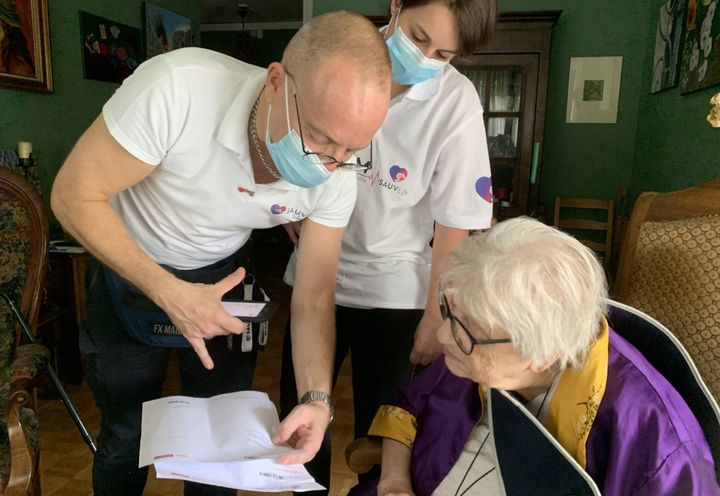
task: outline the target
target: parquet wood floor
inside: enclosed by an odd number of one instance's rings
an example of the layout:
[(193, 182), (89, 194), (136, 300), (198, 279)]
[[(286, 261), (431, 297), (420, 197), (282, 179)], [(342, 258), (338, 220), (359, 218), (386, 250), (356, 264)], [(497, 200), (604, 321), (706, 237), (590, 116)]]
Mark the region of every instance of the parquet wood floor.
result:
[[(41, 437), (41, 484), (43, 496), (92, 496), (91, 474), (92, 456), (60, 400), (40, 399), (38, 407)], [(267, 392), (278, 406), (282, 335), (287, 321), (290, 290), (282, 281), (282, 274), (291, 249), (283, 237), (285, 232), (273, 229), (256, 241), (256, 261), (258, 272), (263, 274), (263, 287), (280, 305), (271, 322), (269, 339), (265, 351), (259, 354), (253, 388)], [(348, 359), (341, 370), (333, 396), (336, 404), (336, 417), (333, 423), (332, 438), (333, 449), (331, 495), (344, 496), (356, 482), (356, 477), (347, 467), (344, 460), (344, 449), (353, 437), (352, 428), (353, 422), (351, 378)], [(88, 429), (95, 439), (99, 430), (100, 416), (89, 388), (84, 382), (81, 386), (67, 385), (66, 388)], [(157, 479), (151, 469), (144, 495), (149, 496), (182, 496), (182, 481)], [(171, 362), (164, 390), (165, 395), (179, 394), (179, 382), (175, 364)], [(268, 494), (239, 491), (238, 496), (259, 496)], [(279, 493), (286, 496), (292, 493)]]

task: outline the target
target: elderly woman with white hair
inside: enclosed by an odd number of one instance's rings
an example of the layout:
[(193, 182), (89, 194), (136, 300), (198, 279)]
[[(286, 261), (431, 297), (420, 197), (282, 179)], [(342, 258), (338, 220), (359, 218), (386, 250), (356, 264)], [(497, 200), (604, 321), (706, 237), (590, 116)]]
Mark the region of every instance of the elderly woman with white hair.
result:
[(398, 393), (394, 404), (381, 407), (369, 433), (383, 438), (382, 474), (379, 482), (356, 487), (352, 494), (406, 495), (519, 494), (602, 494), (610, 496), (647, 495), (719, 495), (712, 456), (701, 427), (680, 395), (629, 342), (609, 328), (605, 318), (607, 287), (603, 270), (592, 252), (574, 238), (534, 220), (522, 218), (501, 222), (487, 232), (470, 237), (452, 255), (448, 272), (443, 276), (439, 298), (444, 323), (438, 332), (445, 354)]

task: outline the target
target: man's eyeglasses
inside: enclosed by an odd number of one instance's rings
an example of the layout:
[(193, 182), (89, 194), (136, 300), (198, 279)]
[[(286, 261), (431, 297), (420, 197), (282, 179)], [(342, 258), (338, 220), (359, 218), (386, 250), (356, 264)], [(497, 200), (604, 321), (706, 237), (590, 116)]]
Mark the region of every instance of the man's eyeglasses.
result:
[[(482, 339), (478, 340), (471, 335), (467, 327), (452, 313), (446, 296), (442, 290), (439, 293), (439, 303), (442, 319), (445, 320), (450, 319), (451, 332), (458, 346), (464, 354), (471, 355), (475, 345), (488, 345), (506, 343), (511, 343), (511, 339), (507, 338), (499, 339)], [(462, 328), (461, 332), (458, 327)]]
[(303, 136), (297, 98), (297, 94), (294, 94), (294, 98), (296, 109), (298, 123), (298, 127), (301, 140), (302, 148), (304, 153), (303, 158), (309, 162), (313, 162), (317, 159), (324, 165), (332, 165), (337, 164), (337, 169), (348, 171), (366, 172), (372, 168), (372, 157), (373, 155), (372, 140), (370, 144), (370, 158), (367, 162), (362, 163), (360, 157), (356, 158), (356, 162), (342, 162), (327, 154), (312, 152), (306, 147)]

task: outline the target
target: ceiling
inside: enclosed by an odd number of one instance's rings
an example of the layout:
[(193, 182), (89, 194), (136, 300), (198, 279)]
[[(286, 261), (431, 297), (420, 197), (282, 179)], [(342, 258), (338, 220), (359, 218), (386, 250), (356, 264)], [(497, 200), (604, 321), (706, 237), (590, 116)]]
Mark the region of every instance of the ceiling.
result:
[(244, 23), (268, 23), (281, 22), (302, 21), (303, 15), (303, 0), (247, 0), (240, 2), (233, 0), (200, 0), (202, 24), (229, 23), (241, 23), (243, 19), (238, 8), (239, 3), (245, 4), (249, 7)]

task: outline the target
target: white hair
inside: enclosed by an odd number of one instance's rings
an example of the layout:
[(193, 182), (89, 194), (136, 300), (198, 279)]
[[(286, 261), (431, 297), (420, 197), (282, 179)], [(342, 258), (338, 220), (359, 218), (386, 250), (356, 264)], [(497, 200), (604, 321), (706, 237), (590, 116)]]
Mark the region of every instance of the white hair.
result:
[(599, 330), (601, 316), (606, 313), (607, 282), (601, 265), (592, 251), (574, 238), (536, 220), (521, 217), (498, 223), (487, 232), (475, 234), (464, 241), (451, 255), (449, 269), (442, 278), (442, 284), (456, 306), (463, 309), (463, 313), (490, 337), (496, 337), (500, 329), (509, 335), (513, 345), (526, 358), (539, 365), (555, 361), (560, 368), (580, 366)]

